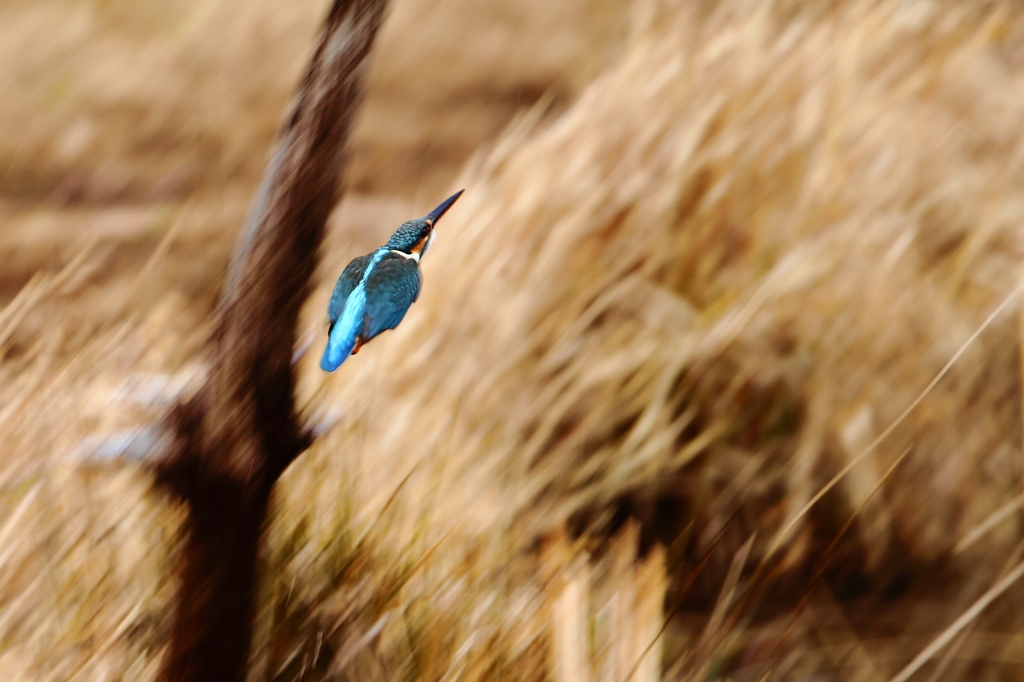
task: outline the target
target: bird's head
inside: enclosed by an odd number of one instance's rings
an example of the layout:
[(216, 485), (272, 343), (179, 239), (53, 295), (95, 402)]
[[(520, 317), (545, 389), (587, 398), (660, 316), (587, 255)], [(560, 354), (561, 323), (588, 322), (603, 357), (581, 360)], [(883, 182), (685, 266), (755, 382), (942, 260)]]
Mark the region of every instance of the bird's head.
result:
[(402, 224), (392, 235), (386, 244), (386, 248), (398, 251), (418, 257), (425, 253), (433, 236), (433, 230), (437, 222), (461, 195), (464, 190), (460, 190), (446, 200), (425, 216)]

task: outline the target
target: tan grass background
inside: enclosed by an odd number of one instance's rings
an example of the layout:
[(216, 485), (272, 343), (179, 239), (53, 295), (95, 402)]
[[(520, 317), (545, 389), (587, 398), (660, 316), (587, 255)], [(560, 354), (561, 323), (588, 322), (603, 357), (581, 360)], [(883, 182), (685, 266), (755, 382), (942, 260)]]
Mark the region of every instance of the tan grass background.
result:
[[(269, 535), (251, 679), (410, 680), (890, 679), (1017, 564), (1024, 550), (1019, 303), (1011, 299), (922, 398), (922, 392), (1019, 284), (1024, 168), (1024, 13), (1011, 2), (692, 2), (601, 0), (497, 2), (397, 0), (380, 43), (354, 151), (349, 194), (332, 221), (320, 281), (304, 318), (300, 397), (309, 419), (334, 425), (283, 478)], [(202, 343), (221, 273), (281, 114), (325, 4), (191, 0), (185, 3), (8, 1), (0, 10), (0, 411), (0, 679), (151, 680), (166, 637), (178, 510), (150, 491), (144, 470), (83, 465), (74, 456), (86, 442), (146, 423), (203, 377)], [(317, 369), (326, 300), (338, 270), (458, 186), (467, 188), (425, 260), (423, 293), (406, 320), (329, 377)], [(931, 658), (914, 679), (1020, 679), (1023, 590), (1012, 585)], [(820, 500), (815, 495), (848, 464), (850, 469)]]

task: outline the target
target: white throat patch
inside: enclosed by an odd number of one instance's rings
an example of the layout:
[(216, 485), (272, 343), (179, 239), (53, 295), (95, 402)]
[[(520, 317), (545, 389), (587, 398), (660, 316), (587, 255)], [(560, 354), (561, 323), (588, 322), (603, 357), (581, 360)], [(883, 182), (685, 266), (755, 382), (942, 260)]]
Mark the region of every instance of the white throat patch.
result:
[(410, 259), (419, 262), (421, 253), (416, 253), (410, 254), (397, 250), (392, 249), (391, 252), (395, 254), (399, 255), (407, 259)]

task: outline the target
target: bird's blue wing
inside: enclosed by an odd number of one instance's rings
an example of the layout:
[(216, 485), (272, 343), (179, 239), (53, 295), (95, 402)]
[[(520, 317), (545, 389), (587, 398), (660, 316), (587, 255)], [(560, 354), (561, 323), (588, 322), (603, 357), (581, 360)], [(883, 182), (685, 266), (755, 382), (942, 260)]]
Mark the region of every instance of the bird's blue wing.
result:
[(394, 253), (388, 253), (373, 268), (365, 284), (366, 292), (365, 316), (362, 338), (365, 343), (384, 331), (395, 328), (401, 322), (410, 306), (417, 299), (421, 284), (421, 278), (419, 266), (416, 260)]
[(328, 306), (328, 318), (332, 327), (341, 316), (346, 302), (353, 289), (357, 286), (373, 254), (370, 254), (353, 259), (346, 267), (341, 274), (337, 282)]

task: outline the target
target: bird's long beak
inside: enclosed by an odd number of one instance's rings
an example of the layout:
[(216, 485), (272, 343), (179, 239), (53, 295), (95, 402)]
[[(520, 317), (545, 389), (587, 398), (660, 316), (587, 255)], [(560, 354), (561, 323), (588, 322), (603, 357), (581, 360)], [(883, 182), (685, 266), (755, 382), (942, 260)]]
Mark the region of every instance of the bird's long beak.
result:
[(456, 201), (460, 197), (464, 190), (461, 190), (448, 198), (427, 215), (424, 219), (432, 228), (440, 218), (441, 218)]

